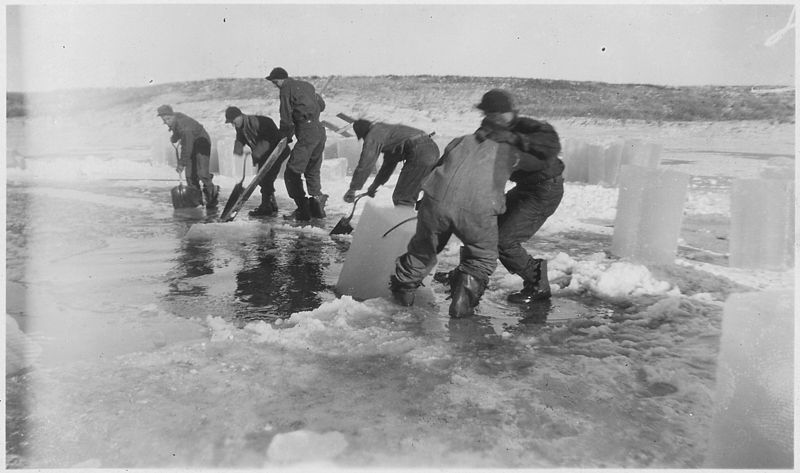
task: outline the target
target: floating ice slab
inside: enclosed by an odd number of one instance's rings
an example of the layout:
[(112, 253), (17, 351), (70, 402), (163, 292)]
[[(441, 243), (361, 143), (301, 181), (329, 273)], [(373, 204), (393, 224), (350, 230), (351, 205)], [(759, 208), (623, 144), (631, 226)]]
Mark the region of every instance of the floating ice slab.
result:
[(336, 286), (339, 293), (349, 295), (358, 300), (363, 300), (376, 297), (390, 297), (391, 293), (388, 286), (390, 277), (394, 272), (396, 258), (405, 252), (409, 241), (416, 229), (416, 220), (407, 221), (383, 238), (384, 233), (397, 224), (409, 218), (416, 216), (416, 212), (410, 207), (406, 206), (379, 205), (370, 200), (365, 206), (354, 232), (352, 241)]
[(240, 221), (232, 221), (234, 222), (221, 223), (217, 222), (213, 223), (199, 223), (192, 225), (186, 234), (184, 239), (191, 240), (240, 240), (243, 238), (261, 235), (269, 235), (271, 230), (271, 226), (260, 222)]
[(737, 179), (732, 183), (731, 198), (730, 265), (734, 267), (757, 269), (769, 269), (778, 270), (793, 266), (794, 226), (794, 181), (785, 179)]
[(708, 451), (704, 466), (709, 468), (763, 469), (768, 468), (793, 468), (793, 447), (794, 323), (793, 291), (772, 291), (771, 292), (732, 294), (725, 303), (716, 379), (713, 416)]
[(683, 214), (683, 208), (688, 188), (689, 174), (672, 171), (648, 169), (640, 166), (623, 165), (620, 173), (618, 202), (611, 251), (615, 255), (629, 258), (634, 261), (646, 263), (667, 264), (673, 263), (677, 250), (677, 242), (680, 232)]

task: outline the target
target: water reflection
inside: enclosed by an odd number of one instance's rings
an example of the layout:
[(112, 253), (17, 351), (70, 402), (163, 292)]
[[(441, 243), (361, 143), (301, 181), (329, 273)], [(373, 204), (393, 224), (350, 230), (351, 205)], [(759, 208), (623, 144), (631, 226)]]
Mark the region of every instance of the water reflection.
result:
[(273, 233), (273, 238), (265, 241), (257, 248), (236, 277), (237, 287), (235, 294), (241, 301), (248, 303), (247, 312), (237, 315), (246, 320), (262, 319), (271, 321), (279, 317), (287, 317), (295, 312), (312, 310), (318, 307), (322, 301), (318, 293), (330, 289), (324, 282), (323, 270), (329, 263), (323, 252), (323, 242), (318, 238), (301, 234), (287, 237)]
[(196, 285), (186, 280), (188, 279), (213, 274), (213, 249), (210, 241), (184, 240), (181, 245), (180, 252), (177, 258), (177, 266), (169, 283), (170, 293), (181, 295), (202, 296), (207, 294), (207, 287), (204, 285)]

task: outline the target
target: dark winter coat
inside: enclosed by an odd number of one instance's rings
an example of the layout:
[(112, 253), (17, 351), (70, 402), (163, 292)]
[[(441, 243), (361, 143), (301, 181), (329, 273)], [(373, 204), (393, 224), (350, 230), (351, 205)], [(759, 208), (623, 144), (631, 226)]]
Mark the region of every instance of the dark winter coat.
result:
[(245, 144), (250, 147), (252, 155), (253, 164), (257, 165), (266, 160), (271, 150), (277, 145), (281, 138), (278, 128), (272, 119), (268, 117), (256, 115), (243, 115), (243, 122), (242, 126), (236, 129), (236, 136), (233, 153), (236, 155), (242, 155)]
[(180, 142), (181, 146), (181, 151), (178, 164), (186, 167), (193, 153), (196, 141), (200, 138), (204, 138), (210, 146), (210, 138), (207, 132), (201, 124), (197, 121), (180, 112), (174, 113), (174, 122), (170, 129), (172, 131), (171, 142), (174, 143)]
[(314, 86), (307, 82), (300, 80), (287, 77), (280, 88), (279, 96), (280, 102), (279, 108), (280, 114), (280, 130), (283, 136), (290, 137), (294, 132), (295, 124), (297, 123), (310, 121), (315, 122), (319, 120), (321, 104), (317, 97)]
[(556, 131), (549, 123), (526, 117), (518, 117), (509, 130), (519, 138), (517, 145), (522, 151), (535, 155), (547, 164), (543, 169), (531, 172), (523, 171), (516, 171), (511, 175), (510, 180), (517, 183), (521, 187), (534, 186), (552, 178), (560, 176), (563, 172), (565, 167), (563, 162), (558, 158), (561, 148), (559, 137)]

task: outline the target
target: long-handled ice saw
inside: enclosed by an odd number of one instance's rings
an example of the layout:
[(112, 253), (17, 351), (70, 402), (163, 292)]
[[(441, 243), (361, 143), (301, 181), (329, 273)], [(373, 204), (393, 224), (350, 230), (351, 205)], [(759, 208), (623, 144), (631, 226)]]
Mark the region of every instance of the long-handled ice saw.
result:
[(282, 154), (287, 146), (287, 139), (283, 138), (276, 146), (268, 158), (261, 167), (258, 172), (244, 190), (238, 197), (227, 211), (220, 216), (220, 221), (225, 222), (232, 221), (238, 214), (244, 204), (270, 169)]
[(353, 203), (353, 208), (349, 216), (341, 218), (340, 220), (331, 231), (329, 235), (349, 234), (354, 230), (350, 223), (351, 219), (353, 218), (357, 202), (363, 197), (368, 195), (368, 193), (363, 193), (356, 196)]

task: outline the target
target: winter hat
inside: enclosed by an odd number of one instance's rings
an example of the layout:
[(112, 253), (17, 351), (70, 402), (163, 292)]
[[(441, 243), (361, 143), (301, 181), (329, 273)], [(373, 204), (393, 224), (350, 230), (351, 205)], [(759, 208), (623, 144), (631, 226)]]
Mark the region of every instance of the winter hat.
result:
[(368, 121), (363, 119), (359, 119), (354, 122), (352, 126), (358, 140), (363, 139), (369, 130), (371, 123)]
[(157, 112), (157, 116), (172, 115), (174, 115), (174, 111), (170, 105), (163, 105), (158, 107)]
[(232, 123), (235, 118), (242, 115), (243, 114), (239, 108), (234, 106), (228, 106), (225, 112), (225, 116), (226, 120), (225, 123)]
[(514, 109), (511, 96), (508, 92), (500, 89), (493, 89), (483, 95), (481, 102), (476, 107), (486, 113), (501, 113), (512, 112)]
[(280, 67), (275, 67), (266, 78), (268, 80), (282, 79), (286, 79), (288, 78), (288, 74), (286, 70)]

